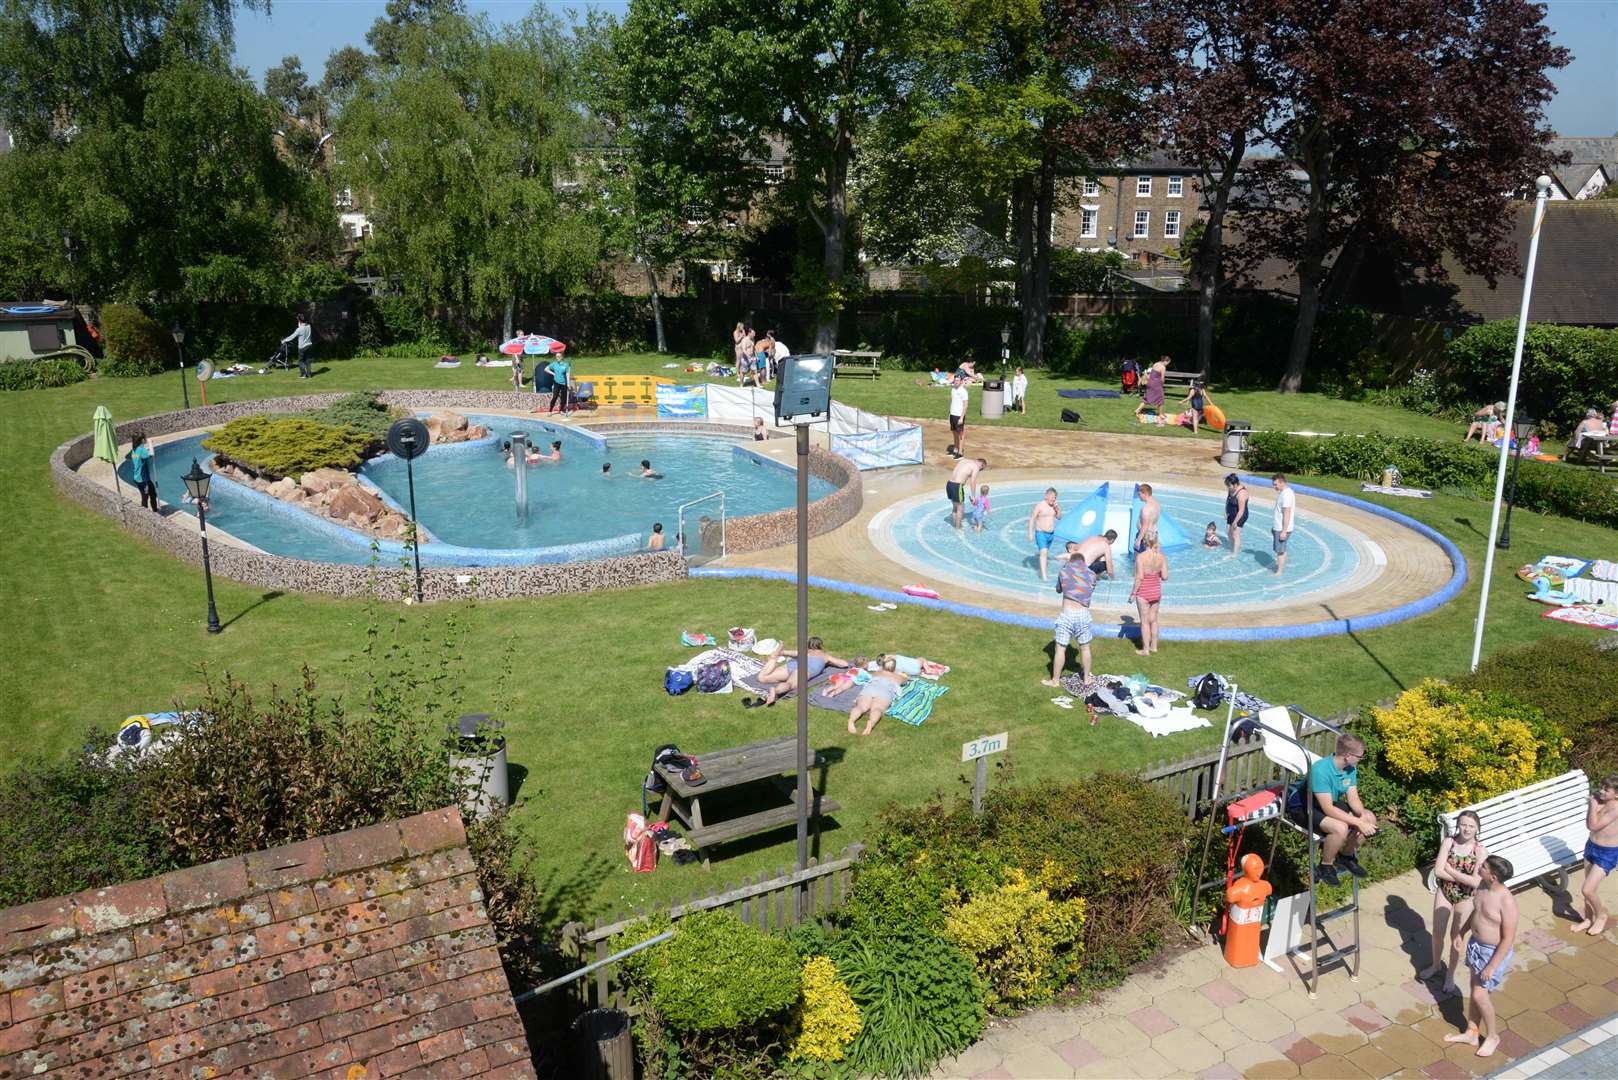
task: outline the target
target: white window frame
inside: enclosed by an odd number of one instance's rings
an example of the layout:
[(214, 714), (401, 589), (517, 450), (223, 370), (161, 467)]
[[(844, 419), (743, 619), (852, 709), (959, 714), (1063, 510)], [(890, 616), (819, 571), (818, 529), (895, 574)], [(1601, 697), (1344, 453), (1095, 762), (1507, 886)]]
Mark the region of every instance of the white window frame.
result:
[(1134, 217), (1134, 225), (1131, 237), (1135, 239), (1144, 239), (1150, 237), (1150, 211), (1144, 210), (1136, 210)]
[(1080, 238), (1094, 238), (1098, 236), (1100, 206), (1088, 205), (1083, 205), (1079, 208), (1081, 213), (1080, 224)]
[(1181, 234), (1181, 212), (1177, 210), (1165, 211), (1164, 220), (1163, 236), (1168, 239), (1179, 238)]
[(1166, 195), (1169, 197), (1183, 197), (1184, 179), (1182, 176), (1171, 176), (1167, 178), (1167, 188)]
[(1085, 197), (1097, 197), (1100, 193), (1100, 188), (1099, 181), (1095, 178), (1086, 177), (1082, 183), (1082, 195)]
[(766, 183), (772, 185), (776, 185), (784, 182), (784, 165), (765, 165), (764, 170)]
[(1153, 178), (1149, 175), (1137, 176), (1136, 183), (1136, 198), (1147, 198), (1152, 197)]

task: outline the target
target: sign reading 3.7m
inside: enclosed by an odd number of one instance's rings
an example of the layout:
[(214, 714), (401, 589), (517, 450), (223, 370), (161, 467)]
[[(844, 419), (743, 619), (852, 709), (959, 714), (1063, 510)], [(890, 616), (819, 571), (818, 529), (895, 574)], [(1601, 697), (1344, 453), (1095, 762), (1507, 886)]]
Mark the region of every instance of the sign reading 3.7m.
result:
[(981, 736), (963, 744), (961, 762), (967, 762), (1006, 750), (1009, 738), (1008, 731), (993, 735)]

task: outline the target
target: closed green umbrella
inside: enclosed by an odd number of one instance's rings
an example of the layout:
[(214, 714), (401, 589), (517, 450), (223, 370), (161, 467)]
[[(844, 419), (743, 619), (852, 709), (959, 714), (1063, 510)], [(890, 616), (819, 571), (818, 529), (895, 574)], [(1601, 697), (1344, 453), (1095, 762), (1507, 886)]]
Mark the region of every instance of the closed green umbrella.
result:
[(125, 502), (121, 493), (121, 484), (118, 476), (116, 459), (118, 442), (113, 423), (112, 415), (105, 405), (99, 405), (93, 415), (93, 457), (113, 465), (113, 476), (120, 509), (121, 519), (126, 517)]

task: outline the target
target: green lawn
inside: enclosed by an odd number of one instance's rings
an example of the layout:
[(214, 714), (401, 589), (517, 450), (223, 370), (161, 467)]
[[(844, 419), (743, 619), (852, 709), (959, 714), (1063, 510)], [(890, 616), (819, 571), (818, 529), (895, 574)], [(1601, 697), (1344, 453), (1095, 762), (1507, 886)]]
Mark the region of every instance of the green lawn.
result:
[[(366, 605), (216, 582), (224, 634), (205, 634), (201, 573), (121, 533), (116, 524), (59, 498), (48, 482), (47, 458), (53, 446), (89, 428), (92, 409), (105, 402), (119, 421), (176, 406), (176, 375), (0, 395), (0, 479), (8, 529), (0, 586), (8, 605), (8, 661), (0, 671), (0, 760), (74, 751), (88, 725), (112, 725), (129, 713), (163, 707), (196, 691), (202, 662), (257, 684), (291, 681), (306, 662), (330, 692), (352, 691), (346, 659), (362, 647)], [(669, 740), (695, 752), (793, 732), (791, 709), (743, 710), (735, 697), (667, 699), (661, 688), (663, 669), (686, 653), (677, 643), (682, 626), (716, 632), (743, 623), (774, 637), (791, 635), (793, 592), (787, 584), (702, 581), (610, 594), (455, 606), (467, 617), (464, 662), (468, 707), (496, 705), (496, 666), (515, 647), (514, 702), (507, 718), (513, 762), (523, 767), (521, 821), (538, 843), (541, 879), (567, 911), (596, 912), (736, 881), (791, 860), (791, 830), (727, 849), (709, 872), (667, 864), (652, 875), (628, 875), (617, 841), (625, 812), (639, 807), (639, 786), (653, 746)], [(862, 837), (887, 802), (965, 789), (958, 745), (974, 735), (1009, 729), (1012, 749), (999, 760), (1019, 778), (1071, 775), (1104, 767), (1134, 768), (1214, 743), (1218, 734), (1206, 731), (1156, 740), (1114, 719), (1090, 728), (1081, 713), (1058, 711), (1038, 684), (1048, 635), (916, 609), (873, 614), (858, 597), (813, 592), (813, 627), (835, 652), (902, 650), (953, 664), (949, 693), (922, 729), (885, 722), (870, 739), (849, 738), (832, 712), (812, 712), (814, 743), (829, 753), (828, 790), (845, 807), (824, 837), (827, 851)], [(1459, 600), (1432, 616), (1358, 637), (1269, 644), (1168, 644), (1143, 664), (1123, 642), (1099, 642), (1096, 665), (1103, 671), (1141, 671), (1170, 686), (1215, 668), (1268, 698), (1328, 712), (1389, 696), (1425, 677), (1457, 671), (1469, 656), (1489, 506), (1481, 502), (1443, 497), (1389, 502), (1453, 537), (1473, 564), (1472, 584)], [(1508, 566), (1549, 552), (1613, 557), (1618, 539), (1612, 531), (1520, 512), (1513, 518), (1514, 551), (1494, 580), (1487, 643), (1490, 651), (1545, 635), (1593, 633), (1542, 619)], [(503, 386), (502, 371), (435, 369), (423, 361), (359, 360), (333, 363), (312, 387), (283, 373), (212, 384), (211, 401), (335, 388)], [(844, 383), (845, 399), (913, 414), (928, 395), (890, 375), (879, 384)], [(1378, 419), (1362, 407), (1306, 397), (1274, 404), (1292, 415)], [(582, 371), (652, 370), (662, 358), (629, 356), (579, 362)], [(448, 606), (400, 609), (409, 626), (441, 626)]]

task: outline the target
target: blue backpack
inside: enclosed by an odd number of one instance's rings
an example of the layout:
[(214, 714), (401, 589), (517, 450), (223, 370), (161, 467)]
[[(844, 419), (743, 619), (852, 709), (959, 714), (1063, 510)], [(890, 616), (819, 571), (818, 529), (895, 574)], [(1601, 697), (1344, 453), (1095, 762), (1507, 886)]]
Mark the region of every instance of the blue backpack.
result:
[(695, 683), (695, 678), (690, 671), (672, 667), (666, 669), (664, 688), (669, 695), (674, 696), (682, 694), (690, 690)]

